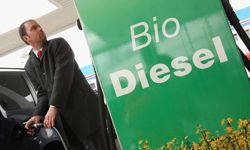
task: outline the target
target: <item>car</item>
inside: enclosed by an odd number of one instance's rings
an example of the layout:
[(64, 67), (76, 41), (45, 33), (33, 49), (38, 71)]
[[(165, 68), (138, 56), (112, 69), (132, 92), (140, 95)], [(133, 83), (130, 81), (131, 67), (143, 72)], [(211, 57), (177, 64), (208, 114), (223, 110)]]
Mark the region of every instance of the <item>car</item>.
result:
[[(0, 113), (7, 119), (15, 120), (19, 125), (23, 126), (27, 120), (31, 117), (37, 103), (37, 92), (33, 86), (32, 83), (25, 72), (24, 68), (0, 68)], [(37, 124), (33, 126), (36, 132), (32, 137), (33, 141), (39, 144), (39, 150), (68, 150), (69, 146), (65, 135), (62, 127), (59, 120), (57, 120), (57, 128), (54, 127), (50, 129), (48, 128), (44, 128), (42, 124)], [(104, 103), (103, 96), (101, 89), (98, 82), (97, 92), (99, 99), (99, 103), (102, 114), (101, 119), (101, 128), (103, 133), (105, 137), (106, 149), (111, 150), (115, 150), (120, 149), (118, 142), (117, 136), (109, 113), (107, 105)], [(0, 149), (2, 149), (0, 144)]]
[[(31, 116), (34, 110), (37, 103), (37, 99), (36, 92), (30, 80), (22, 68), (1, 68), (0, 71), (0, 109), (1, 115), (3, 115), (6, 120), (14, 120), (21, 127), (23, 127), (25, 123)], [(58, 132), (57, 128), (44, 128), (42, 124), (35, 124), (34, 127), (35, 133), (32, 137), (33, 142), (38, 144), (40, 150), (50, 150), (54, 149), (59, 150), (67, 150), (68, 147), (65, 141), (68, 139), (62, 137), (63, 133), (62, 132)], [(3, 147), (2, 148), (0, 144), (0, 149), (6, 150), (10, 148), (7, 147)]]

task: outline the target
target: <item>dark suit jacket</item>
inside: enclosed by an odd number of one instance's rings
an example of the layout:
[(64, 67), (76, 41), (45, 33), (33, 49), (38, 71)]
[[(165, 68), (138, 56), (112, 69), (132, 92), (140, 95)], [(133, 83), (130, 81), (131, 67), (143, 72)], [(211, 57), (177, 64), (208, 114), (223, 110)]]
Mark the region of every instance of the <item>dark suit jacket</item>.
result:
[(53, 105), (57, 107), (60, 115), (74, 132), (78, 138), (83, 139), (95, 131), (99, 126), (99, 117), (98, 100), (96, 95), (91, 88), (83, 75), (80, 70), (74, 58), (74, 55), (72, 50), (68, 43), (62, 38), (56, 38), (48, 41), (43, 48), (43, 53), (41, 61), (37, 58), (33, 52), (30, 53), (30, 56), (25, 66), (25, 69), (27, 73), (35, 87), (38, 91), (38, 103), (34, 115), (40, 115), (44, 116), (48, 109), (49, 105)]

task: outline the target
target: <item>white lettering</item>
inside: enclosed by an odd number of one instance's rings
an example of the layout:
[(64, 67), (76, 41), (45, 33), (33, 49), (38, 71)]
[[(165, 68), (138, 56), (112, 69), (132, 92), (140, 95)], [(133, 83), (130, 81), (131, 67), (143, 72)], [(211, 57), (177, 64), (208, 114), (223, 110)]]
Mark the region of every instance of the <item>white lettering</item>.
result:
[(140, 71), (138, 71), (138, 76), (142, 86), (142, 88), (146, 88), (149, 87), (149, 84), (145, 74), (145, 71), (144, 70), (140, 70), (138, 69), (143, 69), (143, 67), (141, 63), (136, 65), (135, 64), (136, 69)]
[[(139, 49), (147, 47), (152, 41), (152, 37), (151, 36), (148, 32), (149, 30), (149, 25), (146, 23), (148, 22), (140, 22), (136, 24), (130, 26), (131, 37), (132, 41), (132, 47), (133, 51), (139, 50)], [(177, 36), (179, 34), (180, 30), (180, 25), (179, 21), (175, 18), (169, 18), (165, 20), (162, 25), (162, 33), (164, 37), (169, 38), (173, 38)], [(154, 26), (153, 24), (154, 30), (154, 38), (156, 43), (159, 43), (160, 39), (159, 38), (159, 33), (158, 28), (157, 19), (158, 18), (154, 17), (153, 18)], [(175, 31), (172, 33), (168, 33), (167, 30), (167, 24), (171, 23), (172, 21), (175, 25)], [(138, 34), (135, 33), (135, 29), (138, 29), (136, 28), (140, 28), (144, 29), (144, 31)], [(136, 40), (137, 38), (141, 38), (139, 37), (144, 37), (146, 38), (146, 42), (142, 43), (141, 44), (141, 40)]]
[[(147, 23), (145, 22), (141, 22), (139, 23), (138, 23), (134, 25), (130, 26), (131, 34), (132, 43), (132, 47), (134, 51), (145, 47), (149, 45), (151, 43), (151, 39), (152, 39), (150, 34), (148, 33), (147, 33), (149, 28)], [(147, 42), (138, 46), (136, 46), (136, 39), (140, 37), (143, 37), (141, 36), (146, 36), (147, 38)], [(135, 35), (135, 33), (134, 29), (140, 26), (144, 26), (145, 30), (142, 33)]]
[[(206, 49), (201, 49), (197, 51), (196, 51), (193, 56), (193, 61), (195, 66), (200, 69), (204, 69), (208, 68), (213, 65), (214, 62), (215, 61), (210, 59), (214, 57), (214, 56), (212, 52), (210, 50)], [(207, 60), (208, 60), (207, 62), (203, 62)]]
[[(128, 94), (134, 90), (136, 86), (136, 81), (134, 76), (132, 72), (128, 70), (124, 70), (126, 69), (122, 70), (121, 70), (110, 74), (110, 78), (112, 83), (117, 97), (122, 96)], [(126, 78), (126, 79), (128, 83), (127, 87), (122, 88), (121, 84), (119, 79), (121, 78)]]
[[(150, 76), (152, 80), (156, 83), (161, 83), (165, 82), (170, 78), (170, 74), (168, 74), (166, 73), (169, 73), (170, 70), (169, 69), (165, 64), (157, 64), (153, 66), (150, 71)], [(163, 77), (158, 77), (162, 75), (163, 75), (164, 75)], [(167, 75), (165, 75), (163, 74), (167, 74)]]
[[(154, 27), (155, 37), (156, 44), (157, 43), (159, 42), (159, 38), (158, 25), (157, 23), (154, 23)], [(156, 22), (157, 20), (157, 18), (155, 17), (153, 17), (153, 21)]]
[(217, 52), (219, 59), (221, 63), (228, 61), (228, 59), (223, 46), (222, 43), (222, 42), (219, 36), (212, 38), (213, 42)]
[(182, 56), (178, 57), (172, 60), (174, 61), (171, 62), (171, 66), (175, 69), (179, 69), (173, 73), (177, 76), (184, 76), (188, 74), (192, 71), (192, 67), (189, 63), (185, 62), (189, 59), (185, 56)]
[[(168, 38), (173, 38), (178, 35), (178, 34), (180, 30), (180, 26), (179, 21), (175, 18), (168, 18), (170, 19), (166, 19), (163, 23), (162, 28), (163, 35)], [(172, 34), (168, 34), (166, 31), (166, 25), (170, 22), (174, 22), (176, 26), (175, 32)]]

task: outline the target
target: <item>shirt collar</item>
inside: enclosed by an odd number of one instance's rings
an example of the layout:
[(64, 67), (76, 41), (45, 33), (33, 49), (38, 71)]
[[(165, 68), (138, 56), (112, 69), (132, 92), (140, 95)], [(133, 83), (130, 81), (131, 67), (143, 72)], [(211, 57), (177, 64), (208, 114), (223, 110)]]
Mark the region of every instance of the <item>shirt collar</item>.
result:
[[(38, 51), (37, 51), (32, 48), (32, 50), (36, 57), (38, 58), (38, 54), (37, 53)], [(40, 48), (39, 51), (43, 51), (42, 50), (43, 48)]]

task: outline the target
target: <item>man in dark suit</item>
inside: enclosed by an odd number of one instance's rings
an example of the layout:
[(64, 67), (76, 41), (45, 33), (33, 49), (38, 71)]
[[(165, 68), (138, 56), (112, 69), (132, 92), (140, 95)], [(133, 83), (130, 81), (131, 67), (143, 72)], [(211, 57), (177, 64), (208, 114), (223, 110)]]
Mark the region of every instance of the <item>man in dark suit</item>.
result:
[(51, 40), (47, 40), (46, 35), (40, 25), (34, 20), (27, 20), (20, 25), (19, 30), (19, 35), (24, 42), (32, 47), (29, 58), (25, 66), (26, 73), (30, 78), (33, 84), (38, 91), (38, 103), (32, 117), (27, 122), (25, 127), (29, 129), (30, 125), (44, 121), (43, 122), (45, 127), (48, 128), (55, 126), (55, 119), (58, 114), (60, 117), (70, 144), (74, 142), (78, 141), (84, 145), (85, 149), (100, 149), (104, 149), (103, 143), (101, 139), (100, 130), (100, 114), (98, 106), (98, 100), (96, 95), (91, 88), (80, 70), (74, 58), (73, 52), (69, 44), (62, 38), (56, 38)]

